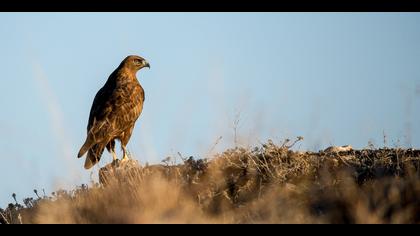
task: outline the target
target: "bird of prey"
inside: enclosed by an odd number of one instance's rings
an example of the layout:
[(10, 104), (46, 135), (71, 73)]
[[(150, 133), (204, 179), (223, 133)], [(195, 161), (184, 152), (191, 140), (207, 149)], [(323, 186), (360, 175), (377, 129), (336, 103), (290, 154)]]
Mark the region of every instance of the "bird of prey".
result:
[(105, 148), (113, 155), (113, 163), (117, 163), (118, 159), (115, 150), (115, 140), (120, 140), (123, 156), (121, 162), (128, 160), (126, 150), (126, 146), (131, 136), (136, 121), (139, 117), (142, 111), (145, 98), (144, 91), (137, 79), (136, 74), (139, 70), (145, 67), (151, 68), (149, 64), (144, 58), (134, 55), (129, 55), (120, 64), (111, 74), (103, 87), (97, 93), (94, 99), (90, 112), (87, 128), (87, 137), (78, 154), (78, 159), (87, 152), (84, 168), (89, 169), (97, 163), (98, 163)]

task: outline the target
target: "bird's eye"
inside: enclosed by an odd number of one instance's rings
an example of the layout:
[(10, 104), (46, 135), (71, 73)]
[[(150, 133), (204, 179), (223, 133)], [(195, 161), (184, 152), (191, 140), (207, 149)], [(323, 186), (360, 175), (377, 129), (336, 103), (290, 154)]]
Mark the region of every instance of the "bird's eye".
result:
[(139, 65), (143, 62), (140, 61), (142, 60), (136, 59), (134, 60), (134, 64)]

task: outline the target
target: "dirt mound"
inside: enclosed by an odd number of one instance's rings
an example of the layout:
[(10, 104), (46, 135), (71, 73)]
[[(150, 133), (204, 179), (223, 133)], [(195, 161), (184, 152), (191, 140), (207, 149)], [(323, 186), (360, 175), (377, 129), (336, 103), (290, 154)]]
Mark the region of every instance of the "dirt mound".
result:
[(166, 158), (161, 165), (147, 165), (143, 166), (132, 160), (118, 165), (111, 164), (99, 169), (99, 183), (89, 186), (84, 185), (72, 191), (62, 191), (51, 197), (40, 197), (27, 202), (24, 207), (17, 204), (10, 204), (6, 210), (0, 210), (3, 216), (3, 223), (74, 223), (420, 223), (420, 180), (419, 176), (420, 150), (408, 149), (374, 149), (355, 150), (351, 148), (334, 149), (317, 152), (297, 152), (284, 145), (275, 145), (271, 141), (253, 149), (236, 148), (228, 150), (209, 159), (184, 158), (181, 164), (171, 163), (171, 158)]

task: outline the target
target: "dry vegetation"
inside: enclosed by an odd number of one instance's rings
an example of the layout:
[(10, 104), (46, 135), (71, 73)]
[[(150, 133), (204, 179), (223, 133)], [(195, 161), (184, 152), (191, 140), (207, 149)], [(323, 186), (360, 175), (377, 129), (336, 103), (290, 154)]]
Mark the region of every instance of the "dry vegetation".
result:
[(5, 223), (420, 223), (420, 150), (393, 148), (354, 150), (334, 152), (300, 152), (292, 151), (288, 142), (278, 145), (269, 142), (253, 149), (238, 148), (230, 149), (208, 160), (182, 157), (183, 164), (175, 164), (173, 158), (166, 158), (161, 165), (141, 166), (133, 161), (117, 167), (109, 165), (101, 169), (99, 176), (100, 182), (89, 186), (83, 185), (72, 191), (58, 191), (50, 197), (36, 193), (37, 198), (27, 198), (22, 206), (16, 201), (0, 212), (0, 222)]

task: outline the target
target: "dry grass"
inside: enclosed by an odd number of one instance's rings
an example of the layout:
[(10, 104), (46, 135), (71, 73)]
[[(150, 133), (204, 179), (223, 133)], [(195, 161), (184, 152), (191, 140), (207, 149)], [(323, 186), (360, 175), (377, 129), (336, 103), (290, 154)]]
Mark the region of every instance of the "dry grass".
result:
[(182, 164), (171, 163), (171, 158), (167, 158), (162, 165), (141, 166), (134, 162), (130, 162), (115, 168), (110, 165), (100, 170), (100, 182), (89, 186), (84, 185), (72, 191), (59, 191), (51, 197), (45, 196), (25, 200), (24, 207), (16, 202), (0, 212), (0, 222), (5, 223), (194, 223), (420, 223), (420, 150), (396, 149), (354, 150), (330, 153), (294, 152), (287, 143), (276, 145), (270, 141), (255, 149), (233, 148), (208, 160), (184, 158)]

